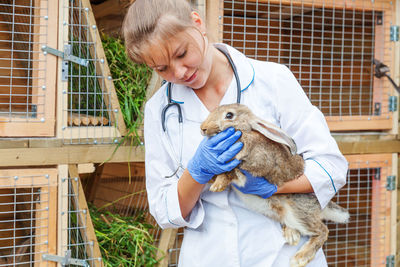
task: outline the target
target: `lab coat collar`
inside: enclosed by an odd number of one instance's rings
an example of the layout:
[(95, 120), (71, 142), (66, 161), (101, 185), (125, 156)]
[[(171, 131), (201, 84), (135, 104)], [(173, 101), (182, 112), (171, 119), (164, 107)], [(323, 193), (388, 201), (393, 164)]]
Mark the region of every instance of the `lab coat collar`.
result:
[[(183, 113), (184, 119), (201, 122), (208, 116), (209, 112), (191, 88), (181, 85), (177, 84), (173, 84), (172, 89), (172, 101), (181, 104), (182, 109)], [(244, 91), (248, 89), (253, 82), (254, 81), (255, 73), (254, 69), (248, 58), (243, 54), (234, 48), (225, 44), (218, 43), (214, 45), (223, 47), (227, 50), (233, 61), (237, 69), (242, 90), (242, 96)], [(233, 86), (230, 86), (225, 94), (221, 103), (225, 102), (227, 97), (231, 98), (231, 95), (235, 95), (235, 99), (236, 99), (236, 82), (233, 76)], [(233, 99), (233, 103), (237, 101)], [(235, 92), (229, 92), (233, 90)]]

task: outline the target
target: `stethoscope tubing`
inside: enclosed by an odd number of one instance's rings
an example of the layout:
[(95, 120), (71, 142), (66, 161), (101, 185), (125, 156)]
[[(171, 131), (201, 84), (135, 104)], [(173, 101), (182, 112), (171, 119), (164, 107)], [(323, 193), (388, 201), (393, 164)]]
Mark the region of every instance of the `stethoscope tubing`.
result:
[[(181, 107), (179, 103), (175, 102), (172, 101), (172, 83), (168, 81), (167, 86), (167, 95), (168, 101), (167, 105), (163, 107), (161, 114), (161, 118), (162, 128), (165, 133), (166, 129), (165, 121), (166, 117), (166, 113), (170, 107), (175, 106), (177, 107), (178, 113), (178, 121), (179, 123), (183, 123), (183, 117)], [(234, 74), (237, 86), (237, 103), (239, 104), (241, 100), (241, 85), (239, 77), (236, 66), (228, 52), (224, 49), (219, 47), (216, 48), (223, 53), (226, 56)]]
[[(179, 169), (182, 168), (183, 170), (182, 161), (183, 139), (183, 119), (182, 110), (180, 104), (172, 100), (172, 88), (173, 84), (170, 82), (168, 82), (167, 87), (167, 93), (168, 101), (167, 105), (163, 107), (161, 114), (161, 120), (162, 128), (167, 140), (171, 150), (174, 155), (173, 156), (178, 164), (177, 169), (170, 175), (164, 178), (170, 178), (178, 174)], [(179, 160), (175, 150), (173, 147), (172, 142), (167, 129), (166, 124), (166, 114), (169, 108), (174, 106), (177, 108), (178, 112), (179, 132), (181, 145), (179, 149)], [(241, 91), (242, 93), (241, 86), (239, 76), (235, 65), (232, 59), (227, 51), (224, 48), (218, 47), (216, 48), (226, 56), (234, 74), (237, 86), (237, 103), (239, 104), (241, 100)]]

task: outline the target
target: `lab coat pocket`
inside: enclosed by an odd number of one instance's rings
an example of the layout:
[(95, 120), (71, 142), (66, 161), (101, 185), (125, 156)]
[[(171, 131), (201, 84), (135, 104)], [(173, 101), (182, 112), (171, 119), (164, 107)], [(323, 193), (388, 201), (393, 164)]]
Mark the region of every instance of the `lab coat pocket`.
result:
[(181, 246), (179, 257), (179, 267), (185, 267), (190, 266), (197, 267), (201, 267), (202, 257), (205, 257), (204, 252), (205, 254), (204, 248), (200, 248), (201, 242), (197, 236), (201, 235), (202, 230), (202, 226), (200, 226), (196, 229), (184, 228), (184, 237)]

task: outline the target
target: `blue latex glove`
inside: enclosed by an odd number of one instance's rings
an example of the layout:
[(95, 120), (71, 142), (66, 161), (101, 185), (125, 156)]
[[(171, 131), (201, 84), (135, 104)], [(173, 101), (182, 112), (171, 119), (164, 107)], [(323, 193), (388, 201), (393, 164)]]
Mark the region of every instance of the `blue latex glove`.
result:
[(252, 194), (257, 195), (265, 199), (268, 198), (274, 194), (277, 190), (277, 186), (274, 184), (269, 183), (265, 178), (261, 177), (255, 177), (253, 176), (248, 172), (244, 170), (240, 169), (241, 171), (247, 178), (246, 184), (242, 187), (240, 187), (235, 184), (233, 184), (237, 189), (243, 193), (248, 194)]
[(231, 127), (209, 138), (205, 137), (199, 145), (194, 155), (188, 163), (187, 169), (191, 175), (198, 183), (203, 184), (207, 183), (214, 175), (220, 174), (231, 170), (237, 166), (240, 162), (239, 160), (235, 159), (231, 160), (243, 147), (243, 142), (235, 142), (241, 137), (241, 132), (234, 129)]

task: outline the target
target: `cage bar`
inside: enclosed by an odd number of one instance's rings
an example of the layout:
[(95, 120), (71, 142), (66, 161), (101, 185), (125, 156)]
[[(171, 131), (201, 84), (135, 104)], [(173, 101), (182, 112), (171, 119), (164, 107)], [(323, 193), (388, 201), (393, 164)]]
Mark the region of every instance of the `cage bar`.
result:
[(356, 155), (346, 156), (349, 163), (349, 171), (347, 177), (347, 183), (335, 196), (334, 201), (350, 211), (350, 222), (344, 225), (331, 223), (327, 223), (330, 232), (328, 240), (324, 246), (324, 250), (329, 266), (386, 266), (386, 257), (392, 254), (393, 250), (393, 239), (397, 235), (393, 235), (391, 227), (393, 220), (393, 210), (395, 205), (392, 202), (394, 191), (390, 191), (387, 187), (387, 178), (398, 171), (392, 166), (398, 164), (392, 161), (398, 157), (391, 154), (382, 154), (378, 155)]
[(89, 212), (78, 171), (77, 165), (60, 165), (58, 168), (60, 177), (59, 198), (60, 201), (58, 217), (60, 221), (59, 225), (61, 226), (58, 232), (59, 241), (58, 248), (58, 256), (64, 256), (67, 250), (71, 252), (71, 258), (85, 261), (90, 266), (103, 266), (101, 255), (93, 227)]
[[(95, 144), (116, 142), (118, 137), (126, 133), (126, 129), (113, 83), (102, 46), (99, 33), (94, 19), (89, 0), (74, 1), (68, 0), (63, 0), (60, 7), (60, 30), (59, 50), (69, 49), (73, 55), (88, 62), (88, 66), (82, 66), (73, 62), (63, 62), (67, 81), (59, 80), (58, 85), (61, 89), (58, 97), (59, 101), (58, 114), (59, 121), (57, 126), (58, 136), (63, 139), (65, 144)], [(61, 62), (58, 67), (62, 68)]]
[(288, 66), (296, 77), (312, 103), (320, 109), (326, 117), (330, 129), (336, 131), (365, 130), (393, 130), (393, 113), (389, 109), (389, 98), (394, 92), (388, 80), (374, 78), (373, 59), (377, 59), (393, 68), (393, 44), (389, 38), (390, 26), (393, 22), (393, 5), (391, 1), (382, 0), (372, 1), (333, 1), (323, 0), (319, 1), (253, 0), (220, 1), (220, 25), (214, 32), (218, 32), (223, 42), (231, 45), (250, 57), (256, 59), (277, 62)]
[(44, 169), (4, 169), (0, 170), (0, 266), (57, 266), (53, 263), (42, 260), (42, 254), (56, 254), (56, 237), (55, 233), (57, 226), (56, 220), (57, 204), (57, 173), (56, 169), (48, 168)]
[(41, 51), (41, 46), (57, 46), (57, 34), (47, 34), (56, 32), (57, 16), (58, 1), (38, 0), (5, 0), (0, 3), (0, 137), (41, 136), (54, 136), (55, 104), (56, 58), (47, 56)]

